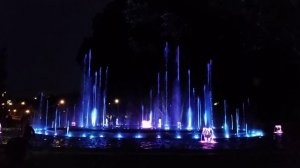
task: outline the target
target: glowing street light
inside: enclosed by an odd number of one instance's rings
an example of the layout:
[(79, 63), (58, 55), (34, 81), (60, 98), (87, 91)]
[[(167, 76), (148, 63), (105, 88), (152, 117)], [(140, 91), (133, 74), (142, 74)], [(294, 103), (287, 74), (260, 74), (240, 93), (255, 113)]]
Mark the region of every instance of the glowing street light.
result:
[(7, 100), (7, 104), (10, 106), (14, 105), (13, 104), (11, 100)]
[(23, 101), (22, 100), (21, 105), (26, 105), (25, 101)]
[(30, 110), (28, 109), (24, 112), (27, 114), (31, 113), (30, 112)]
[(119, 99), (115, 99), (114, 101), (116, 105), (117, 104), (119, 103)]
[(65, 104), (65, 100), (63, 99), (62, 98), (59, 102), (60, 105), (64, 105)]

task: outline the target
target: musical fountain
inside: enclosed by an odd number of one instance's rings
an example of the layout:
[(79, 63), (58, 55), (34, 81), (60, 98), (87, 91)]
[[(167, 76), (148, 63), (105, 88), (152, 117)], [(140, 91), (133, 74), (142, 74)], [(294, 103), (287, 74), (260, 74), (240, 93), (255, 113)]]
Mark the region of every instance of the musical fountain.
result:
[[(179, 139), (184, 141), (186, 139), (195, 139), (203, 143), (216, 143), (218, 139), (222, 139), (250, 137), (259, 137), (263, 136), (263, 132), (254, 128), (250, 129), (245, 116), (245, 107), (244, 103), (242, 113), (238, 108), (234, 111), (228, 111), (226, 99), (223, 104), (224, 108), (224, 115), (223, 123), (215, 124), (214, 116), (212, 85), (212, 59), (207, 64), (207, 72), (206, 81), (201, 89), (202, 95), (196, 95), (195, 88), (191, 88), (191, 77), (192, 73), (190, 69), (186, 71), (187, 77), (187, 81), (182, 81), (180, 74), (180, 47), (176, 48), (176, 69), (171, 69), (177, 73), (174, 78), (169, 74), (170, 68), (168, 64), (169, 56), (169, 50), (168, 43), (166, 43), (164, 51), (165, 64), (162, 72), (158, 72), (155, 89), (149, 91), (149, 102), (147, 105), (141, 104), (141, 116), (139, 120), (131, 123), (139, 123), (136, 125), (129, 125), (119, 119), (119, 115), (113, 122), (107, 113), (108, 67), (100, 67), (98, 71), (92, 72), (91, 68), (92, 54), (91, 50), (86, 54), (84, 58), (83, 81), (82, 96), (79, 109), (74, 107), (72, 115), (64, 114), (56, 107), (55, 114), (51, 117), (48, 116), (48, 100), (46, 104), (46, 111), (43, 106), (45, 99), (41, 93), (39, 109), (34, 116), (33, 120), (33, 124), (37, 133), (49, 136), (56, 136), (68, 138), (74, 137), (92, 139), (96, 138), (119, 139)], [(187, 88), (183, 88), (182, 82), (186, 84)], [(48, 123), (53, 123), (50, 127)]]

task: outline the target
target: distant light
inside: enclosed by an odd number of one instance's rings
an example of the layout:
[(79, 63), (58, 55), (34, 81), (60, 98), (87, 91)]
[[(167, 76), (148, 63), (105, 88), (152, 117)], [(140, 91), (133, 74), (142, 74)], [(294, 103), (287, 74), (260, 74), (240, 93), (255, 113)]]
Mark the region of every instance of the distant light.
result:
[(15, 108), (13, 111), (14, 113), (18, 111), (16, 110)]
[(59, 102), (60, 105), (64, 105), (65, 104), (65, 100), (63, 99), (62, 98)]
[(7, 104), (10, 106), (14, 105), (13, 104), (11, 100), (7, 100)]
[(214, 106), (216, 106), (220, 103), (218, 102), (216, 102), (215, 101)]
[(92, 139), (94, 138), (94, 135), (90, 135), (89, 138)]
[(152, 125), (150, 119), (149, 121), (147, 120), (143, 120), (142, 123), (142, 127), (141, 125), (142, 129), (147, 129), (152, 128)]
[(200, 138), (199, 134), (194, 134), (193, 137), (193, 139), (200, 139)]
[(76, 122), (72, 121), (74, 122), (71, 122), (71, 126), (74, 126), (72, 127), (76, 126)]
[(100, 138), (104, 138), (104, 135), (102, 134), (99, 135)]
[(116, 137), (119, 139), (123, 138), (122, 134), (120, 133), (118, 133)]
[(86, 137), (86, 134), (84, 132), (81, 137)]
[(2, 106), (5, 106), (5, 103), (2, 103)]
[(177, 134), (176, 137), (176, 139), (181, 139), (182, 138), (180, 134)]
[(28, 109), (24, 112), (28, 114), (30, 113), (30, 110)]
[(282, 134), (283, 133), (282, 128), (282, 126), (280, 125), (275, 125), (274, 129), (274, 133), (277, 134)]
[(119, 103), (119, 99), (115, 99), (114, 101), (116, 105), (117, 104)]
[(139, 139), (144, 137), (140, 134), (136, 134), (138, 135), (135, 135), (135, 138)]
[(21, 105), (25, 105), (26, 104), (24, 100), (23, 102), (22, 100)]
[(155, 137), (158, 139), (162, 138), (161, 137), (161, 135), (159, 134)]
[(37, 97), (34, 97), (34, 100), (37, 100)]

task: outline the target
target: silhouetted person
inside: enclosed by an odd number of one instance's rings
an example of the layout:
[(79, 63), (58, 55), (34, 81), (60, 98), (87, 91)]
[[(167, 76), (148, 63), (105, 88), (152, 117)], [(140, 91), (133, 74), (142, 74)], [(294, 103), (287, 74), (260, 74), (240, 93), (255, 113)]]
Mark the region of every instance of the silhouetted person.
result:
[(28, 123), (26, 123), (23, 129), (22, 136), (25, 140), (30, 141), (34, 136), (35, 138), (35, 132), (31, 125)]

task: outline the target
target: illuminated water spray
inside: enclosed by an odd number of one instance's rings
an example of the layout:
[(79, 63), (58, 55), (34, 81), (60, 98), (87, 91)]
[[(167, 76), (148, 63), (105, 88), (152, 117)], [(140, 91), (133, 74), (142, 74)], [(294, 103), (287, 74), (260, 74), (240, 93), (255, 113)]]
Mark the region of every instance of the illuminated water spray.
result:
[(190, 87), (190, 70), (188, 70), (188, 93), (189, 91), (188, 100), (188, 104), (189, 102), (188, 106), (188, 110), (187, 115), (188, 121), (187, 130), (191, 130), (193, 129), (192, 124), (192, 115), (191, 102)]
[(168, 43), (166, 43), (165, 50), (165, 69), (166, 67), (165, 72), (165, 125), (164, 125), (166, 130), (170, 129), (169, 123), (168, 108)]
[(224, 102), (224, 127), (223, 125), (224, 129), (225, 137), (228, 138), (229, 138), (229, 130), (227, 122), (227, 104), (225, 99)]
[(239, 109), (236, 109), (236, 134), (238, 137), (239, 133), (239, 126), (240, 128), (239, 121)]
[(197, 106), (198, 114), (197, 112), (198, 116), (197, 115), (198, 123), (198, 128), (197, 126), (198, 130), (200, 130), (202, 125), (201, 120), (201, 104), (199, 96), (197, 99)]
[(179, 45), (176, 50), (176, 77), (173, 85), (172, 100), (171, 117), (172, 119), (171, 124), (174, 125), (172, 126), (177, 125), (177, 129), (179, 129), (181, 127), (181, 123), (182, 121), (180, 117), (181, 105), (181, 97), (182, 95), (180, 89), (181, 89), (180, 86), (180, 50)]

